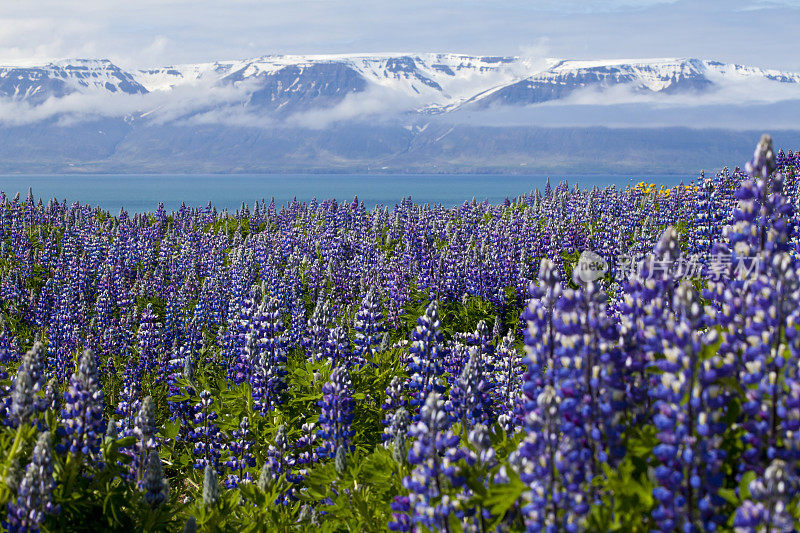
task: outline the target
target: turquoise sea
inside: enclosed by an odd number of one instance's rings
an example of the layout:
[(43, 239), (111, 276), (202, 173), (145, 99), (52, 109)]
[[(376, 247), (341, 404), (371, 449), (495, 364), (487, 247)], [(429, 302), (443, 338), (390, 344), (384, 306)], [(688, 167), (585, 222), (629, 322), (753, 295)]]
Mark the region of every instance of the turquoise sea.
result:
[(621, 187), (642, 181), (674, 186), (682, 181), (688, 184), (695, 176), (683, 175), (499, 175), (453, 174), (421, 175), (278, 174), (142, 175), (63, 175), (0, 175), (0, 191), (11, 197), (18, 192), (24, 197), (31, 187), (36, 198), (64, 200), (99, 206), (114, 213), (124, 206), (130, 212), (153, 211), (161, 201), (169, 212), (184, 203), (188, 206), (203, 206), (210, 202), (218, 209), (237, 209), (244, 202), (251, 206), (257, 200), (274, 198), (277, 205), (282, 205), (296, 198), (301, 201), (335, 198), (340, 201), (351, 201), (356, 195), (369, 208), (379, 205), (393, 206), (409, 195), (415, 203), (443, 204), (450, 207), (473, 199), (497, 202), (543, 188), (548, 177), (552, 186), (563, 180), (584, 187), (615, 185)]

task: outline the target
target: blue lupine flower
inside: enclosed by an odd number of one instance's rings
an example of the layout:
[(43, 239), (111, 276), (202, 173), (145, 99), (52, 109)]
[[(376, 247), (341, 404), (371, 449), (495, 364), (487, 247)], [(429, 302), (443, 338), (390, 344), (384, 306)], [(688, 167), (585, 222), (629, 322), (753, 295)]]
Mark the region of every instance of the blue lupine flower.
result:
[(523, 382), (522, 357), (514, 347), (514, 334), (510, 331), (500, 342), (495, 354), (494, 362), (495, 378), (497, 385), (494, 391), (494, 402), (498, 411), (497, 421), (508, 434), (513, 433), (522, 425), (524, 416), (523, 411), (524, 405), (522, 388)]
[(229, 458), (225, 463), (225, 465), (231, 473), (225, 480), (226, 488), (234, 488), (244, 483), (250, 483), (252, 480), (252, 475), (246, 470), (255, 466), (256, 460), (252, 453), (253, 442), (250, 435), (250, 426), (248, 417), (243, 417), (239, 425), (239, 429), (233, 432), (231, 439), (228, 445), (229, 454)]
[(491, 393), (492, 385), (489, 380), (489, 374), (485, 369), (486, 358), (481, 353), (478, 347), (469, 347), (469, 359), (463, 368), (461, 374), (451, 387), (450, 392), (450, 398), (447, 408), (451, 415), (453, 422), (460, 422), (462, 426), (462, 432), (467, 433), (473, 426), (487, 422), (492, 416), (492, 402)]
[(158, 449), (158, 443), (156, 435), (157, 431), (157, 423), (155, 417), (155, 408), (151, 397), (147, 396), (142, 402), (134, 421), (132, 434), (136, 437), (136, 442), (134, 446), (131, 468), (137, 483), (141, 483), (143, 479), (144, 471), (150, 452)]
[(195, 457), (194, 468), (199, 469), (210, 467), (218, 468), (220, 456), (220, 433), (215, 421), (218, 417), (217, 413), (212, 410), (213, 399), (209, 391), (205, 390), (199, 393), (200, 401), (195, 407), (195, 413), (193, 421), (193, 427), (189, 434), (189, 439), (194, 442), (193, 453)]
[(321, 444), (317, 451), (321, 458), (334, 458), (337, 449), (341, 447), (349, 452), (356, 448), (350, 443), (354, 432), (351, 428), (353, 418), (354, 402), (352, 398), (352, 385), (347, 367), (337, 366), (333, 370), (328, 381), (323, 386), (322, 392), (323, 396), (319, 403), (321, 410), (317, 435), (321, 440)]
[(354, 356), (356, 357), (359, 364), (364, 364), (365, 361), (370, 361), (385, 329), (383, 323), (383, 315), (380, 308), (380, 304), (375, 297), (373, 291), (369, 291), (365, 296), (355, 317), (354, 324), (354, 330), (356, 331)]
[(309, 360), (316, 361), (321, 361), (324, 356), (324, 351), (325, 345), (328, 339), (328, 326), (332, 320), (330, 306), (328, 302), (320, 297), (318, 301), (311, 317), (308, 321), (306, 335), (303, 340), (303, 345), (306, 349)]
[(154, 508), (166, 502), (169, 498), (169, 486), (168, 481), (164, 476), (160, 456), (156, 450), (151, 450), (146, 462), (143, 478), (139, 488), (144, 492), (144, 499), (147, 504)]
[(158, 359), (163, 350), (162, 328), (156, 315), (153, 310), (152, 304), (148, 304), (143, 311), (141, 316), (139, 329), (137, 334), (141, 372), (145, 374), (149, 373), (155, 370)]
[(249, 335), (247, 348), (249, 356), (252, 361), (252, 372), (250, 376), (250, 382), (254, 405), (254, 410), (265, 415), (282, 402), (281, 396), (285, 388), (285, 371), (287, 339), (277, 298), (264, 299), (253, 320), (253, 327)]
[(61, 415), (69, 450), (73, 454), (82, 454), (90, 457), (97, 458), (103, 433), (107, 427), (103, 416), (103, 392), (100, 387), (97, 371), (96, 358), (91, 350), (86, 350), (80, 359), (76, 373), (72, 376), (68, 390), (64, 393), (65, 407)]
[(417, 419), (419, 415), (418, 411), (432, 391), (443, 392), (443, 386), (437, 382), (443, 373), (442, 360), (442, 344), (443, 336), (440, 330), (441, 325), (438, 314), (436, 302), (431, 302), (426, 309), (424, 315), (418, 318), (416, 328), (412, 333), (412, 341), (409, 349), (410, 357), (407, 367), (410, 377), (407, 386), (409, 390), (408, 402), (413, 414), (412, 418)]
[(202, 494), (203, 503), (208, 506), (216, 506), (219, 502), (222, 495), (219, 483), (216, 469), (209, 464), (206, 464), (204, 471), (204, 480)]
[(757, 478), (750, 482), (749, 487), (752, 500), (745, 500), (736, 512), (734, 523), (737, 533), (754, 533), (762, 531), (788, 533), (796, 530), (795, 521), (790, 509), (791, 503), (798, 493), (798, 481), (797, 476), (783, 460), (776, 459), (766, 469), (762, 478)]
[(11, 532), (38, 532), (47, 515), (58, 513), (59, 507), (53, 503), (53, 491), (56, 485), (53, 475), (53, 464), (50, 432), (40, 432), (30, 463), (26, 469), (25, 475), (19, 485), (16, 500), (8, 503), (8, 516), (3, 525)]
[(467, 455), (458, 445), (460, 438), (449, 429), (449, 420), (444, 408), (444, 402), (434, 390), (428, 396), (421, 410), (419, 420), (411, 426), (409, 433), (415, 439), (408, 451), (407, 461), (412, 467), (411, 474), (403, 479), (403, 486), (410, 491), (409, 498), (411, 521), (431, 529), (439, 530), (448, 529), (446, 525), (453, 510), (447, 494), (443, 493), (446, 487), (463, 487), (464, 480), (459, 471), (457, 463)]

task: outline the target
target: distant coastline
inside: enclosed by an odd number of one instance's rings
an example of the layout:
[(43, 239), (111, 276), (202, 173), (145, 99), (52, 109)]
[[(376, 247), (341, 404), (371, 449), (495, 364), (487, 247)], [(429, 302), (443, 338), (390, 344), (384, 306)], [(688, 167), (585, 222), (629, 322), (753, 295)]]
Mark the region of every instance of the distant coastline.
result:
[[(397, 125), (344, 124), (331, 130), (287, 129), (260, 129), (240, 127), (160, 125), (137, 126), (110, 119), (64, 126), (52, 123), (0, 128), (0, 174), (368, 174), (372, 175), (443, 174), (535, 175), (540, 174), (692, 174), (715, 171), (744, 152), (763, 133), (759, 130), (736, 131), (717, 129), (664, 128), (563, 128), (458, 126), (434, 125), (418, 133)], [(795, 150), (800, 148), (800, 131), (774, 131), (776, 147)]]

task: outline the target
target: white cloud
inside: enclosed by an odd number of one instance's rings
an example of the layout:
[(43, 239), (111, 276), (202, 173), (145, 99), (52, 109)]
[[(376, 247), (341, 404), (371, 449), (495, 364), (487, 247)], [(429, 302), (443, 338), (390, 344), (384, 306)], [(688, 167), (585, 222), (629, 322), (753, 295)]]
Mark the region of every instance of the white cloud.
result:
[(400, 114), (420, 107), (424, 102), (399, 92), (395, 92), (384, 88), (370, 87), (365, 92), (349, 94), (339, 103), (329, 108), (315, 109), (296, 113), (288, 117), (286, 121), (287, 125), (315, 129), (323, 129), (336, 122), (356, 120), (361, 121), (369, 121), (379, 118), (393, 118)]
[(800, 60), (795, 52), (800, 21), (800, 3), (796, 0), (767, 1), (735, 0), (579, 0), (531, 2), (524, 0), (409, 0), (402, 2), (375, 0), (322, 1), (318, 0), (141, 0), (134, 2), (115, 0), (9, 0), (0, 3), (0, 63), (28, 58), (107, 57), (127, 68), (251, 57), (271, 53), (314, 53), (404, 51), (448, 51), (486, 55), (508, 54), (541, 40), (553, 56), (572, 58), (691, 56), (780, 68), (800, 70)]
[(169, 92), (154, 92), (147, 94), (133, 94), (102, 92), (74, 93), (58, 98), (52, 96), (39, 105), (31, 105), (23, 101), (0, 98), (0, 124), (19, 125), (28, 124), (51, 119), (58, 119), (60, 123), (65, 124), (105, 117), (114, 117), (137, 116), (156, 123), (164, 123), (181, 119), (187, 116), (205, 113), (214, 108), (220, 109), (230, 106), (241, 108), (252, 88), (250, 84), (224, 85), (214, 85), (207, 82), (190, 85), (180, 86)]

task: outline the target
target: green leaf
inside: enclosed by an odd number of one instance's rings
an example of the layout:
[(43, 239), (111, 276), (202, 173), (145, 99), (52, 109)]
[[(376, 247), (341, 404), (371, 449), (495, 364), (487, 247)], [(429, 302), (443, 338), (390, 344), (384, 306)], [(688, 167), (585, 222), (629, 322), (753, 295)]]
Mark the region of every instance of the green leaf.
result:
[(526, 486), (519, 478), (516, 474), (512, 474), (508, 483), (490, 485), (487, 495), (483, 503), (492, 515), (501, 517), (512, 507), (527, 488)]
[(737, 507), (740, 502), (736, 494), (736, 491), (732, 489), (720, 489), (718, 493), (720, 496), (733, 505)]
[(748, 471), (742, 475), (739, 485), (739, 493), (741, 500), (748, 500), (751, 496), (749, 486), (750, 482), (757, 478), (756, 473), (752, 471)]
[(172, 421), (168, 421), (164, 424), (164, 428), (162, 434), (166, 439), (171, 439), (177, 436), (180, 428), (180, 420), (174, 420)]

